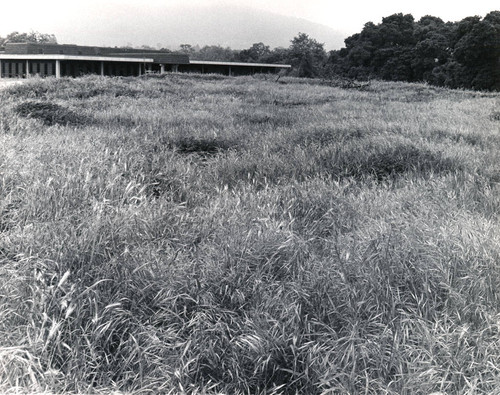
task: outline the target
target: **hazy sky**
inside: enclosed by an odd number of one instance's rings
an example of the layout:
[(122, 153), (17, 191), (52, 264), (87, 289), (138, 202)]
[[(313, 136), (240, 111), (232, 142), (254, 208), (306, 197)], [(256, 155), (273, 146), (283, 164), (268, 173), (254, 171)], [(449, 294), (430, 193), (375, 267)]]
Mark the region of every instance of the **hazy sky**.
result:
[(302, 18), (329, 26), (347, 35), (359, 32), (367, 21), (372, 21), (377, 23), (381, 22), (381, 18), (397, 12), (410, 13), (417, 19), (424, 15), (431, 15), (439, 17), (446, 21), (457, 21), (467, 16), (478, 15), (482, 16), (491, 11), (500, 9), (500, 0), (455, 0), (451, 1), (425, 0), (406, 1), (402, 0), (345, 0), (341, 1), (331, 0), (226, 0), (119, 0), (22, 0), (18, 1), (4, 1), (0, 10), (0, 35), (4, 36), (13, 31), (36, 31), (57, 34), (71, 27), (64, 23), (64, 16), (77, 13), (87, 17), (98, 17), (101, 12), (117, 8), (124, 3), (138, 7), (181, 7), (186, 4), (202, 6), (218, 4), (223, 11), (225, 5), (238, 5), (251, 7), (280, 14)]

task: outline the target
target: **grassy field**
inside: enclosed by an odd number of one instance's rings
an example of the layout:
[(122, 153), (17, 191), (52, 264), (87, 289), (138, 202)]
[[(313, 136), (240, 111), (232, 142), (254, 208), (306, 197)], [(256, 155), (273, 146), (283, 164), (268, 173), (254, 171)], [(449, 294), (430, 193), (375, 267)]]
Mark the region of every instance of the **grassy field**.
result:
[(114, 391), (123, 393), (410, 394), (483, 394), (500, 392), (500, 94), (449, 90), (414, 84), (372, 82), (361, 85), (282, 78), (205, 76), (173, 74), (160, 78), (98, 78), (32, 80), (0, 92), (0, 392), (99, 393)]

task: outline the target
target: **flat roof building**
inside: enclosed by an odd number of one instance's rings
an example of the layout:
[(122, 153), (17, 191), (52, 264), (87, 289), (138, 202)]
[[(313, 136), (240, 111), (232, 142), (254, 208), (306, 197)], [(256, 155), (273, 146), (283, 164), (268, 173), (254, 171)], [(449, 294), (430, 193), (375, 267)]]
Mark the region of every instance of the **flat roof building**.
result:
[(97, 47), (72, 45), (25, 43), (7, 43), (4, 52), (0, 53), (0, 78), (26, 78), (32, 76), (76, 77), (89, 74), (96, 74), (106, 76), (139, 76), (146, 73), (184, 72), (215, 73), (230, 75), (241, 75), (259, 73), (269, 73), (291, 68), (291, 65), (277, 64), (201, 61), (191, 60), (187, 54), (138, 49)]

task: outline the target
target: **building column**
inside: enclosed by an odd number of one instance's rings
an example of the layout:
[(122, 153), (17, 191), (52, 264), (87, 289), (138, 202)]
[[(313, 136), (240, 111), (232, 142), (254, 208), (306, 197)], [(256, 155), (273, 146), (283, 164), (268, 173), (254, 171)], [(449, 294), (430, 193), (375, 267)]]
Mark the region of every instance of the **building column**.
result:
[(0, 61), (0, 79), (2, 78), (3, 70), (2, 65), (3, 67), (2, 60), (0, 60)]
[(141, 76), (142, 74), (142, 64), (139, 63), (138, 76)]
[(231, 66), (229, 66), (228, 75), (231, 76), (232, 74)]
[(55, 70), (56, 72), (56, 78), (61, 78), (61, 64), (60, 60), (56, 60), (56, 68), (55, 66), (56, 70)]
[(29, 78), (30, 77), (29, 66), (29, 61), (27, 58), (26, 63), (26, 78)]
[(172, 65), (172, 71), (174, 72), (178, 72), (178, 65), (176, 64), (174, 65)]
[(100, 63), (100, 75), (103, 76), (104, 76), (104, 63), (102, 60)]
[(165, 66), (164, 64), (160, 64), (160, 74), (165, 74)]

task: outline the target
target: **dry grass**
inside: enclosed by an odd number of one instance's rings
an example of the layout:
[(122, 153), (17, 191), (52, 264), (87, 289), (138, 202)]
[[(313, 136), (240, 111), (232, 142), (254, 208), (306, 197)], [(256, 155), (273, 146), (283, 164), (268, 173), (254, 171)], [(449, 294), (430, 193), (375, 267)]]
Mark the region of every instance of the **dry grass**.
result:
[[(303, 393), (472, 394), (500, 392), (500, 142), (498, 124), (498, 94), (451, 91), (420, 85), (375, 82), (352, 86), (283, 78), (278, 82), (249, 77), (237, 78), (174, 74), (161, 78), (97, 78), (33, 80), (1, 92), (0, 127), (0, 320), (0, 392), (91, 393)], [(20, 111), (26, 106), (42, 113)]]
[(4, 78), (0, 80), (0, 89), (7, 89), (19, 84), (21, 84), (27, 80), (21, 79), (6, 79)]

